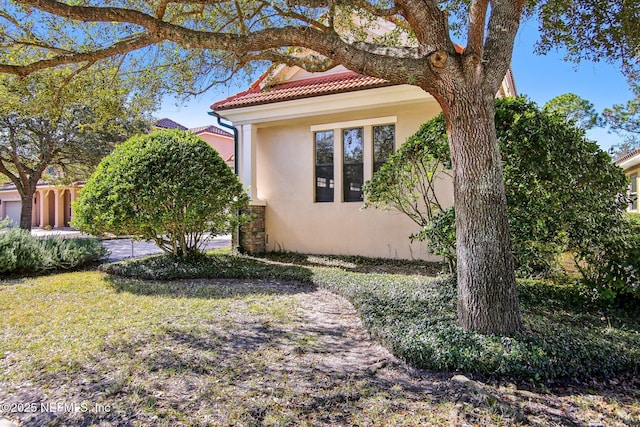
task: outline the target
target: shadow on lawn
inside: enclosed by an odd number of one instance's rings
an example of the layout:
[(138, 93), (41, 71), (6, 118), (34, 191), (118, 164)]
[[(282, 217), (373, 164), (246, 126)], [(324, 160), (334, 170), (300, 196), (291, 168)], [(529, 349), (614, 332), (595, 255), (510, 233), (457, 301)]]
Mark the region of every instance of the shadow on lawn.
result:
[(163, 282), (159, 281), (138, 280), (114, 276), (106, 277), (107, 283), (118, 292), (126, 292), (138, 295), (155, 296), (164, 296), (178, 298), (196, 298), (215, 299), (232, 298), (255, 294), (256, 295), (269, 295), (278, 294), (287, 295), (301, 293), (312, 292), (316, 290), (316, 285), (294, 281), (285, 281), (274, 279), (195, 279)]
[(342, 255), (319, 255), (305, 254), (290, 252), (272, 252), (262, 255), (257, 255), (258, 259), (264, 259), (277, 262), (289, 263), (301, 266), (316, 267), (329, 267), (338, 268), (346, 271), (362, 273), (394, 274), (409, 275), (419, 275), (433, 277), (447, 272), (446, 265), (441, 262), (434, 262), (416, 259), (409, 260), (401, 259), (379, 258), (372, 258), (360, 256)]

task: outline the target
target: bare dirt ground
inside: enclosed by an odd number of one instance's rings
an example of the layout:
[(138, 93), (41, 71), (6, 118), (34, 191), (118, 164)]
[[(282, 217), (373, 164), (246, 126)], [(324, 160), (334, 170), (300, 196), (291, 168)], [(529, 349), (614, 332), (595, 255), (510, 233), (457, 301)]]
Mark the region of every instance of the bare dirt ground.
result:
[[(620, 384), (591, 389), (566, 387), (550, 391), (530, 390), (510, 384), (482, 383), (454, 373), (436, 373), (409, 368), (369, 337), (352, 305), (341, 297), (324, 290), (300, 284), (262, 281), (217, 280), (196, 282), (194, 286), (217, 286), (224, 292), (233, 289), (223, 311), (218, 305), (216, 316), (201, 316), (199, 322), (167, 312), (165, 325), (150, 338), (142, 333), (128, 337), (127, 342), (113, 343), (71, 375), (42, 376), (29, 382), (0, 381), (0, 402), (39, 402), (82, 401), (109, 404), (110, 411), (14, 413), (4, 417), (27, 426), (56, 425), (221, 425), (254, 426), (269, 425), (312, 426), (535, 425), (604, 426), (640, 425), (640, 393), (637, 387)], [(255, 298), (257, 285), (263, 294), (268, 289), (268, 298)]]

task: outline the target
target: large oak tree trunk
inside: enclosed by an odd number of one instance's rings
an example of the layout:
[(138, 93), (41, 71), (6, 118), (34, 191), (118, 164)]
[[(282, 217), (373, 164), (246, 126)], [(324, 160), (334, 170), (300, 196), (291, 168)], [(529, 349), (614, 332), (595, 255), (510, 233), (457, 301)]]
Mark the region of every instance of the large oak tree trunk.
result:
[(24, 194), (21, 194), (21, 205), (20, 228), (27, 230), (31, 230), (32, 226), (33, 199), (35, 191), (29, 188), (25, 188)]
[(450, 103), (446, 112), (453, 169), (455, 192), (458, 294), (458, 318), (461, 328), (487, 334), (498, 334), (516, 332), (522, 326), (515, 280), (514, 261), (508, 224), (503, 169), (495, 131), (494, 112), (494, 96), (481, 93), (482, 89), (467, 87), (468, 91), (459, 87), (454, 101)]

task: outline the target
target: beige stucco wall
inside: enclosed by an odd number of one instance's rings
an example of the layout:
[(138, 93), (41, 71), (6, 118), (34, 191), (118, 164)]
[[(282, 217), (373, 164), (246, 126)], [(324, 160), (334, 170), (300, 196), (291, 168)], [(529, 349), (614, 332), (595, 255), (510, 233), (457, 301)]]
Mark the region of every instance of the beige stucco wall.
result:
[(640, 175), (640, 164), (635, 166), (634, 166), (624, 171), (627, 176), (634, 174)]
[[(362, 211), (362, 203), (356, 202), (345, 203), (341, 201), (341, 148), (336, 137), (334, 174), (336, 181), (334, 192), (334, 202), (314, 203), (315, 176), (314, 165), (314, 140), (312, 126), (387, 117), (396, 117), (396, 148), (418, 129), (420, 125), (441, 111), (434, 101), (399, 106), (368, 109), (336, 114), (328, 113), (315, 116), (257, 125), (256, 160), (256, 190), (258, 199), (266, 202), (266, 218), (267, 250), (273, 251), (282, 250), (307, 253), (336, 254), (354, 254), (374, 257), (436, 259), (426, 254), (425, 244), (418, 242), (410, 243), (408, 236), (420, 230), (418, 226), (397, 211), (382, 211), (371, 208)], [(371, 142), (365, 125), (364, 179), (370, 179), (372, 171)], [(451, 181), (442, 182), (438, 190), (440, 199), (447, 207), (453, 203), (453, 193)]]

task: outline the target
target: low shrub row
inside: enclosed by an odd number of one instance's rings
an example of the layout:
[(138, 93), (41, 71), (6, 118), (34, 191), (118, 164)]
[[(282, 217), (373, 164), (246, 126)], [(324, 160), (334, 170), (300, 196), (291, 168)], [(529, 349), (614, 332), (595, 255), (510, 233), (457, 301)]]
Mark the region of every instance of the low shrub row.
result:
[[(518, 284), (525, 328), (521, 333), (510, 336), (489, 336), (463, 331), (456, 323), (456, 284), (454, 278), (447, 276), (436, 279), (416, 274), (384, 274), (355, 272), (359, 267), (350, 262), (333, 262), (337, 267), (318, 267), (294, 265), (225, 254), (203, 256), (198, 262), (185, 263), (167, 256), (158, 256), (103, 265), (101, 269), (109, 273), (148, 279), (227, 278), (245, 278), (291, 280), (315, 284), (341, 294), (353, 303), (369, 331), (398, 357), (417, 367), (434, 370), (460, 371), (504, 378), (539, 381), (571, 380), (582, 381), (593, 378), (607, 378), (624, 374), (637, 374), (640, 370), (640, 313), (638, 309), (623, 311), (605, 306), (599, 294), (575, 282), (560, 284), (537, 280), (520, 280)], [(278, 259), (285, 262), (281, 254)]]
[(57, 237), (37, 238), (31, 235), (29, 231), (17, 228), (11, 228), (0, 231), (0, 274), (23, 274), (62, 269), (70, 269), (96, 262), (104, 258), (107, 252), (99, 240), (92, 238), (83, 238), (65, 239)]

